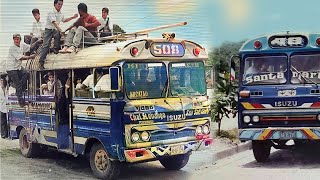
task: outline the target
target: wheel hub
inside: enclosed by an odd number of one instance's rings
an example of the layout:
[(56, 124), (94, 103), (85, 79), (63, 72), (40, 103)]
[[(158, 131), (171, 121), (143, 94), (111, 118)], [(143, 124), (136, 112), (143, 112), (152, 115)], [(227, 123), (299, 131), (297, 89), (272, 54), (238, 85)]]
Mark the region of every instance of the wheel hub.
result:
[(108, 157), (106, 152), (104, 151), (106, 150), (98, 150), (95, 154), (95, 165), (98, 170), (103, 172), (104, 171), (107, 169), (108, 161)]

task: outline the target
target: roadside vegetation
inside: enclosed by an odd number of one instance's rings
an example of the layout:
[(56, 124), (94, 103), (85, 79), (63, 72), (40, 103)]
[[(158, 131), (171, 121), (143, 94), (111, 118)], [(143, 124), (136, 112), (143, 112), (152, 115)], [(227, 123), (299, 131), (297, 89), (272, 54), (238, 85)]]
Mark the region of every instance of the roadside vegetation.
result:
[[(218, 123), (218, 129), (216, 135), (220, 137), (224, 137), (228, 138), (232, 140), (238, 140), (238, 130), (236, 129), (225, 131), (221, 129), (222, 118), (227, 117), (225, 120), (236, 117), (237, 111), (237, 88), (232, 86), (230, 82), (230, 59), (232, 55), (237, 55), (239, 50), (244, 42), (245, 41), (240, 42), (227, 42), (223, 43), (220, 47), (214, 48), (209, 54), (209, 60), (208, 65), (215, 68), (216, 77), (214, 87), (214, 96), (213, 101), (211, 105), (211, 115), (212, 121)], [(236, 69), (236, 75), (238, 73)]]

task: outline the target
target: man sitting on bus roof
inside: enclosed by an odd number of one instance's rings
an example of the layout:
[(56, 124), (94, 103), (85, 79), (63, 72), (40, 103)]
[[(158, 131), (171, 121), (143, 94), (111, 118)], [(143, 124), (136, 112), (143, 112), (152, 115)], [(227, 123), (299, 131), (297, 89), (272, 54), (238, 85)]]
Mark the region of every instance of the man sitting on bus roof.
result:
[(84, 42), (96, 43), (99, 41), (95, 38), (96, 36), (97, 28), (100, 24), (100, 23), (96, 18), (96, 17), (92, 15), (87, 13), (87, 5), (81, 2), (78, 6), (78, 11), (80, 15), (80, 17), (69, 29), (71, 28), (66, 38), (66, 42), (65, 47), (61, 50), (58, 52), (63, 53), (69, 53), (76, 52), (76, 51), (79, 46), (81, 42), (81, 39), (84, 38)]
[(102, 9), (102, 17), (103, 18), (99, 19), (100, 24), (101, 24), (98, 28), (98, 29), (100, 33), (100, 37), (104, 37), (113, 35), (113, 24), (110, 19), (109, 14), (109, 9), (105, 7), (103, 8)]

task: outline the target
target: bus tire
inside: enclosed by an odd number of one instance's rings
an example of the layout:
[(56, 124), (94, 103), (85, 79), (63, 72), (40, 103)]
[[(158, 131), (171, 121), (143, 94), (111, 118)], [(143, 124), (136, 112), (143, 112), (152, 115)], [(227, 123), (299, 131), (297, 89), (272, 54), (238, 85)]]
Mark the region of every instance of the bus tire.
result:
[(159, 160), (162, 165), (168, 170), (179, 170), (185, 166), (188, 163), (191, 153), (189, 153), (185, 154), (179, 155), (167, 157)]
[(38, 153), (40, 148), (39, 144), (36, 144), (28, 141), (27, 136), (27, 132), (25, 128), (21, 129), (19, 137), (19, 145), (21, 154), (25, 157), (29, 158), (33, 157)]
[(102, 144), (98, 143), (97, 143), (93, 145), (90, 152), (90, 166), (95, 176), (101, 179), (108, 179), (106, 180), (112, 179), (116, 179), (120, 173), (120, 164), (119, 162), (110, 160), (110, 159), (105, 149)]
[(269, 141), (262, 141), (256, 140), (258, 141), (253, 140), (255, 141), (252, 141), (252, 147), (254, 156), (257, 162), (266, 162), (269, 158), (271, 149), (271, 145)]

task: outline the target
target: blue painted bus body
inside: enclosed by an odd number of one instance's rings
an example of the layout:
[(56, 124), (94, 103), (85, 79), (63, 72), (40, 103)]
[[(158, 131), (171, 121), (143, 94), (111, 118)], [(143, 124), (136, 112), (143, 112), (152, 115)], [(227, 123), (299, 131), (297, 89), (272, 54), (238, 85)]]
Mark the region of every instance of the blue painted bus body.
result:
[[(320, 86), (316, 83), (311, 82), (305, 83), (291, 83), (294, 73), (298, 74), (292, 67), (292, 62), (293, 56), (301, 55), (302, 56), (316, 56), (320, 54), (320, 47), (317, 43), (320, 34), (293, 33), (287, 34), (276, 34), (263, 36), (247, 41), (242, 47), (239, 52), (240, 59), (239, 96), (238, 108), (239, 112), (238, 117), (239, 135), (241, 141), (252, 140), (266, 140), (307, 139), (311, 140), (320, 139), (320, 123), (319, 119), (320, 109)], [(270, 57), (281, 56), (287, 58), (287, 68), (284, 74), (286, 82), (273, 84), (246, 84), (242, 82), (242, 78), (246, 78), (245, 73), (246, 61), (249, 58)], [(276, 36), (283, 37), (287, 36), (289, 37), (302, 36), (306, 37), (307, 42), (304, 41), (304, 45), (293, 45), (288, 45), (288, 41), (283, 43), (283, 47), (273, 47), (270, 43), (270, 38)], [(282, 134), (289, 131), (296, 133), (291, 137), (282, 136)], [(258, 41), (262, 44), (261, 48), (255, 48), (254, 43)], [(248, 92), (250, 97), (241, 97), (241, 92)], [(249, 116), (251, 120), (248, 124), (244, 120), (244, 116)], [(253, 116), (259, 116), (259, 122), (253, 122)], [(316, 74), (312, 75), (316, 78)], [(266, 76), (262, 78), (268, 78)], [(290, 93), (285, 95), (285, 93)]]

